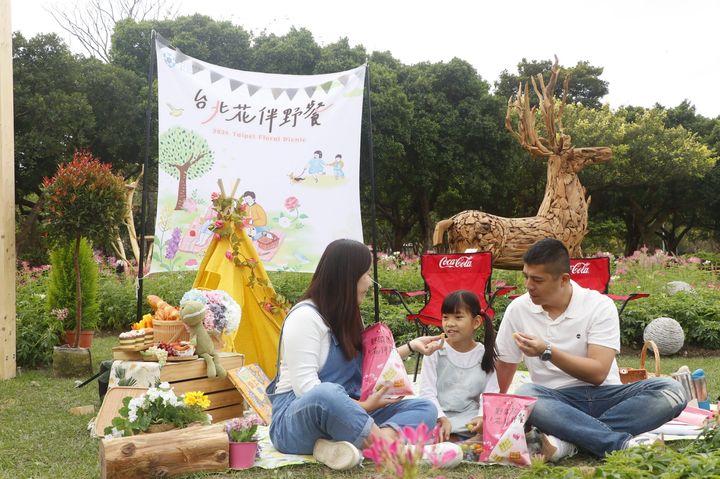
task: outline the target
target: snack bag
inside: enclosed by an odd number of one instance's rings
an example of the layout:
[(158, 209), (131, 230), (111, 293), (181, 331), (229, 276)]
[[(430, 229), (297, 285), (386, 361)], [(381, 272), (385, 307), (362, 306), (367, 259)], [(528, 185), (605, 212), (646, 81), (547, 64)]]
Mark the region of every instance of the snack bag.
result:
[(395, 347), (393, 335), (389, 328), (381, 323), (376, 323), (362, 332), (362, 346), (363, 352), (361, 393), (360, 400), (365, 400), (371, 394), (387, 384), (391, 386), (385, 395), (389, 397), (403, 396), (413, 394), (411, 383), (401, 358)]
[(537, 399), (534, 397), (495, 393), (483, 393), (483, 402), (484, 421), (483, 426), (483, 446), (479, 461), (522, 466), (530, 465), (530, 458), (524, 430), (524, 426)]

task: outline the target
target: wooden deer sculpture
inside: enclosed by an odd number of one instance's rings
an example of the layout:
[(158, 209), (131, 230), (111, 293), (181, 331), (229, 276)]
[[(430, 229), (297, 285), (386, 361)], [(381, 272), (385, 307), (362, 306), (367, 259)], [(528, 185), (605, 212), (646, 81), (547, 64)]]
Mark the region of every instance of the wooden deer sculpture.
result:
[[(577, 175), (587, 165), (610, 161), (612, 153), (609, 147), (572, 148), (570, 136), (562, 131), (562, 114), (566, 104), (569, 78), (565, 78), (563, 99), (557, 111), (553, 93), (556, 86), (559, 70), (558, 61), (556, 56), (547, 87), (541, 74), (537, 75), (539, 90), (535, 78), (531, 78), (533, 88), (539, 99), (539, 106), (544, 122), (547, 137), (539, 137), (535, 124), (535, 107), (530, 107), (527, 82), (523, 88), (522, 82), (517, 94), (508, 101), (505, 126), (528, 152), (535, 158), (547, 158), (547, 182), (544, 197), (536, 216), (521, 218), (505, 218), (474, 210), (463, 211), (450, 218), (437, 223), (433, 237), (434, 246), (442, 245), (444, 234), (447, 230), (449, 247), (452, 252), (462, 252), (470, 248), (491, 252), (493, 256), (493, 266), (502, 269), (521, 269), (523, 255), (534, 242), (540, 239), (551, 237), (563, 242), (572, 256), (581, 256), (581, 243), (587, 231), (589, 198)], [(513, 127), (512, 116), (513, 111), (518, 115), (517, 130)]]

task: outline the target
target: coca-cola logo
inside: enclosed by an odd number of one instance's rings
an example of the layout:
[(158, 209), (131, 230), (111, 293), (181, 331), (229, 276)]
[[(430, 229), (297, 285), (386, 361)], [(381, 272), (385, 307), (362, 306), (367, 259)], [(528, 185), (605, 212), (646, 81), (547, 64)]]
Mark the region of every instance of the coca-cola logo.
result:
[(580, 262), (573, 264), (571, 267), (571, 274), (589, 274), (590, 272), (590, 263), (586, 262)]
[(471, 268), (473, 258), (470, 256), (462, 256), (455, 258), (451, 258), (444, 256), (439, 263), (439, 268)]

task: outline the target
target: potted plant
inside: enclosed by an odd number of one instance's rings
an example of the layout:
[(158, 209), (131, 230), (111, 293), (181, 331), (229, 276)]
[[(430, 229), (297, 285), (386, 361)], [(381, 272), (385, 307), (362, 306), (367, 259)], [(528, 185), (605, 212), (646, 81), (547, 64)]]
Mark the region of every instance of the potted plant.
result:
[[(74, 261), (74, 246), (71, 242), (53, 249), (50, 254), (51, 267), (47, 287), (47, 309), (52, 317), (58, 321), (57, 325), (60, 332), (64, 332), (66, 344), (73, 345), (76, 337), (75, 330), (76, 317)], [(92, 345), (92, 339), (99, 320), (100, 309), (97, 297), (98, 275), (98, 268), (88, 241), (83, 238), (80, 245), (79, 258), (83, 311), (79, 347), (88, 348)]]
[(256, 414), (250, 414), (240, 418), (234, 418), (228, 421), (224, 426), (229, 438), (229, 464), (232, 469), (246, 469), (253, 466), (257, 452), (257, 443), (254, 437), (258, 426), (263, 423)]
[(78, 349), (84, 311), (80, 261), (80, 251), (83, 237), (101, 244), (113, 238), (125, 215), (125, 189), (124, 178), (111, 172), (111, 165), (102, 163), (85, 150), (75, 152), (72, 161), (66, 164), (60, 164), (54, 177), (43, 179), (42, 189), (44, 197), (44, 224), (51, 242), (58, 247), (71, 243), (75, 290), (74, 294), (75, 306), (75, 339), (73, 347)]
[(123, 398), (123, 405), (119, 411), (119, 415), (112, 419), (111, 426), (107, 426), (104, 431), (106, 439), (136, 435), (142, 433), (149, 433), (166, 431), (171, 429), (188, 427), (193, 424), (210, 424), (211, 418), (204, 410), (210, 406), (210, 401), (204, 393), (199, 391), (188, 392), (178, 398), (168, 382), (162, 382), (158, 386), (150, 388), (143, 394), (135, 398), (127, 397)]

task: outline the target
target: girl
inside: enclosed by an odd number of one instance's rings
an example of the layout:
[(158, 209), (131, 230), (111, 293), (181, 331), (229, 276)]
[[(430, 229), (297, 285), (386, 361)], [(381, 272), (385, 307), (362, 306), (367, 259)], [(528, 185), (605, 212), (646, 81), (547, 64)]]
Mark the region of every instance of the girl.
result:
[[(444, 300), (441, 308), (442, 318), (442, 327), (446, 336), (446, 347), (425, 358), (423, 362), (421, 378), (420, 397), (428, 399), (434, 403), (437, 409), (440, 440), (445, 442), (452, 433), (462, 436), (469, 436), (482, 430), (482, 392), (499, 392), (494, 365), (496, 357), (495, 344), (495, 335), (491, 320), (481, 314), (480, 301), (474, 292), (463, 290), (451, 292)], [(484, 322), (484, 345), (476, 342), (474, 338), (477, 330)]]
[[(356, 241), (344, 239), (330, 243), (323, 254), (303, 299), (288, 314), (283, 324), (278, 357), (278, 374), (267, 389), (272, 405), (272, 419), (269, 432), (272, 443), (281, 452), (297, 454), (313, 454), (318, 461), (340, 471), (356, 466), (361, 460), (360, 448), (369, 446), (371, 434), (392, 442), (397, 436), (397, 431), (404, 426), (416, 427), (422, 423), (434, 428), (437, 415), (432, 403), (424, 399), (385, 398), (387, 386), (360, 402), (362, 353), (361, 334), (364, 329), (359, 307), (373, 281), (370, 275), (371, 255), (367, 246)], [(441, 337), (421, 337), (399, 347), (397, 352), (404, 358), (410, 355), (411, 350), (431, 354), (442, 346)]]

